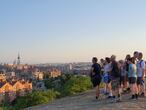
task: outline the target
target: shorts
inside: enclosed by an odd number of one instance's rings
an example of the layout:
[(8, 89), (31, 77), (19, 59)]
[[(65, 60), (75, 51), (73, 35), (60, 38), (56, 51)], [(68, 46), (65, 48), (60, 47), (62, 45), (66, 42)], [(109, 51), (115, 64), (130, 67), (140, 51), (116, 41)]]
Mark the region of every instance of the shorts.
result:
[(144, 85), (145, 83), (145, 81), (140, 77), (138, 77), (137, 80), (137, 84), (140, 85)]
[(111, 76), (109, 74), (105, 76), (103, 76), (103, 82), (107, 84), (109, 84), (111, 81)]
[(128, 80), (127, 76), (121, 76), (120, 79), (120, 85), (123, 84), (123, 85), (126, 84), (126, 83)]
[(120, 84), (120, 78), (116, 78), (111, 81), (112, 90), (115, 90), (119, 88)]
[(130, 77), (129, 80), (129, 84), (136, 84), (137, 82), (137, 78), (135, 77)]
[(91, 77), (91, 81), (93, 85), (93, 87), (99, 86), (101, 82), (102, 78), (99, 76), (93, 76), (95, 77)]

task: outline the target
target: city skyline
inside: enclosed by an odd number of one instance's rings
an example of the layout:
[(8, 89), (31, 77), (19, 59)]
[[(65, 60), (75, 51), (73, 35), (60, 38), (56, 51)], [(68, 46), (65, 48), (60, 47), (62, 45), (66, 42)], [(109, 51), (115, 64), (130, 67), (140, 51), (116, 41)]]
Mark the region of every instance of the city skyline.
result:
[(101, 1), (97, 0), (61, 0), (42, 0), (44, 1), (36, 0), (14, 0), (12, 1), (8, 0), (0, 1), (0, 36), (1, 40), (0, 53), (0, 62), (8, 63), (12, 63), (17, 57), (19, 52), (22, 63), (44, 63), (67, 62), (89, 62), (94, 55), (100, 59), (113, 54), (117, 55), (118, 59), (124, 59), (127, 53), (132, 55), (134, 51), (139, 51), (144, 53), (144, 59), (146, 59), (146, 48), (145, 44), (146, 38), (146, 13), (145, 15), (146, 9), (146, 1), (144, 0), (139, 1), (135, 0), (124, 0), (120, 1), (114, 0), (105, 0)]

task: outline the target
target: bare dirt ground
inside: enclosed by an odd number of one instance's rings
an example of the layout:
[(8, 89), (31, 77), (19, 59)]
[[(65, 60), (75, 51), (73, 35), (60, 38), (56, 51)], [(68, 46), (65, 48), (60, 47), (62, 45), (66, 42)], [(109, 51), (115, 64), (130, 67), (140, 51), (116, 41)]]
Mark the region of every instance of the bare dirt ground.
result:
[(116, 103), (111, 103), (111, 101), (106, 99), (106, 97), (105, 96), (101, 96), (99, 100), (95, 100), (94, 93), (96, 91), (92, 90), (91, 91), (87, 91), (87, 92), (76, 95), (77, 96), (68, 97), (56, 100), (48, 104), (42, 105), (41, 105), (34, 107), (26, 109), (27, 110), (146, 110), (146, 98), (140, 98), (139, 100), (135, 101), (128, 99), (130, 98), (130, 94), (126, 94), (122, 96), (122, 102)]

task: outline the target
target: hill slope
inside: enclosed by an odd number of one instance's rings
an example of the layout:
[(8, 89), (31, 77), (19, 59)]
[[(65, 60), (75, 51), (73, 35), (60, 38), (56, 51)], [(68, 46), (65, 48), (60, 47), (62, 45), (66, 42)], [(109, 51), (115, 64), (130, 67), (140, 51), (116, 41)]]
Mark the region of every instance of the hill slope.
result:
[(106, 100), (105, 96), (101, 96), (99, 100), (94, 100), (94, 90), (92, 90), (72, 97), (68, 97), (60, 99), (57, 100), (48, 104), (44, 105), (42, 105), (26, 109), (27, 110), (146, 110), (146, 98), (141, 98), (137, 101), (135, 101), (129, 100), (130, 95), (129, 94), (125, 95), (123, 95), (123, 101), (119, 103), (111, 103), (111, 101), (110, 100)]

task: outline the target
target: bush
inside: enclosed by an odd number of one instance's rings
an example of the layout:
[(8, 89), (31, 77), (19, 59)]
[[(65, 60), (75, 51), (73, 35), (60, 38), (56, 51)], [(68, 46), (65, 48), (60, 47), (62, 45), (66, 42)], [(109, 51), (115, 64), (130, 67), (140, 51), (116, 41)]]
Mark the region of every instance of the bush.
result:
[(72, 77), (74, 76), (71, 74), (66, 74), (62, 75), (60, 77), (54, 78), (50, 78), (44, 81), (45, 85), (47, 89), (54, 89), (56, 91), (60, 91), (58, 92), (62, 91), (64, 85), (69, 79), (70, 81), (71, 76)]
[(13, 110), (11, 106), (9, 106), (11, 105), (5, 102), (4, 101), (1, 105), (0, 103), (0, 110)]
[(90, 77), (86, 76), (77, 76), (70, 74), (67, 74), (63, 75), (57, 78), (51, 78), (44, 81), (45, 85), (47, 88), (48, 89), (53, 89), (60, 92), (61, 94), (60, 96), (62, 97), (70, 95), (73, 95), (77, 93), (85, 91), (92, 88), (92, 84), (90, 80)]
[(40, 104), (44, 104), (49, 102), (55, 99), (59, 94), (59, 93), (53, 90), (50, 90), (46, 91), (36, 91), (32, 93), (27, 95), (27, 96), (19, 98), (16, 102), (15, 106), (15, 110), (20, 110), (21, 107), (21, 109), (26, 108), (32, 106), (39, 105)]
[(46, 86), (48, 90), (46, 91), (34, 91), (31, 93), (23, 97), (18, 98), (13, 104), (13, 106), (6, 106), (8, 105), (1, 106), (0, 110), (21, 110), (25, 108), (41, 104), (44, 104), (49, 102), (55, 99), (55, 98), (62, 97), (70, 95), (72, 95), (88, 90), (92, 88), (92, 84), (90, 80), (90, 77), (86, 76), (77, 76), (70, 74), (65, 74), (67, 75), (63, 75), (57, 78), (51, 78), (44, 81), (45, 85)]
[(69, 78), (71, 79), (67, 81), (64, 86), (62, 94), (63, 93), (65, 95), (73, 95), (84, 91), (88, 90), (92, 88), (92, 84), (89, 77), (87, 76), (73, 76), (75, 77)]

